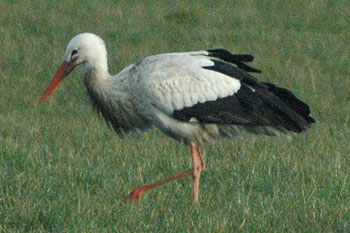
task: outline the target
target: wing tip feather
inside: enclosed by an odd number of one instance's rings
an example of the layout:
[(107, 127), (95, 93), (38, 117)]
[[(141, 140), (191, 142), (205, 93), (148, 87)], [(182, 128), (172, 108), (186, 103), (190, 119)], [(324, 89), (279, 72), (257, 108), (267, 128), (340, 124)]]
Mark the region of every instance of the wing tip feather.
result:
[(229, 50), (221, 49), (210, 49), (212, 50), (207, 50), (208, 54), (207, 56), (220, 59), (221, 60), (231, 63), (236, 64), (239, 68), (248, 72), (259, 73), (261, 73), (261, 70), (252, 67), (244, 63), (247, 62), (251, 62), (254, 60), (254, 56), (249, 54), (233, 54), (228, 51)]

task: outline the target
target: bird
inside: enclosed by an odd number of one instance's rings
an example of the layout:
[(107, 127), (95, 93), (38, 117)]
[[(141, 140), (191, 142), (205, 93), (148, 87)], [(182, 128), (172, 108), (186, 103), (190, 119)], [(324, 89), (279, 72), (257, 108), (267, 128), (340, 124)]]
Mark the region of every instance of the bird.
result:
[(233, 138), (243, 132), (275, 136), (289, 132), (300, 133), (308, 129), (315, 121), (310, 115), (310, 108), (306, 103), (299, 99), (289, 90), (268, 82), (259, 81), (253, 74), (262, 71), (247, 64), (255, 58), (249, 54), (234, 54), (224, 49), (216, 49), (187, 52), (177, 52), (152, 55), (139, 60), (123, 69), (116, 75), (111, 75), (108, 70), (107, 51), (104, 40), (92, 33), (86, 32), (77, 35), (70, 40), (65, 51), (63, 61), (40, 99), (39, 104), (43, 103), (61, 82), (65, 78), (71, 73), (76, 66), (82, 65), (84, 72), (84, 83), (94, 108), (100, 113), (117, 134), (124, 135), (131, 131), (137, 130), (141, 132), (156, 126), (166, 135), (179, 141), (190, 147), (193, 168), (179, 173), (166, 179), (136, 188), (125, 197), (124, 201), (133, 200), (140, 200), (144, 192), (162, 184), (187, 176), (193, 176), (192, 188), (194, 204), (199, 202), (199, 182), (201, 173), (205, 168), (205, 163), (202, 157), (201, 147), (207, 143), (213, 143), (223, 138)]

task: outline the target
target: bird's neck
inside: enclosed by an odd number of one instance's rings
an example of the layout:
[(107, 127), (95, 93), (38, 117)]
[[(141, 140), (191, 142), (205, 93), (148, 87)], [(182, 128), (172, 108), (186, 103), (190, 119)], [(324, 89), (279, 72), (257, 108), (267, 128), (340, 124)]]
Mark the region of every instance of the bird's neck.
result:
[(84, 70), (85, 74), (89, 73), (89, 78), (93, 80), (90, 81), (102, 81), (107, 80), (110, 76), (108, 69), (107, 60), (107, 58), (100, 58), (98, 59), (92, 60), (84, 63)]
[(88, 92), (94, 96), (93, 100), (95, 103), (95, 100), (101, 98), (104, 94), (109, 79), (110, 75), (108, 70), (107, 59), (106, 57), (100, 56), (99, 59), (92, 60), (88, 60), (88, 61), (84, 63), (84, 74), (85, 72), (84, 83), (88, 90)]

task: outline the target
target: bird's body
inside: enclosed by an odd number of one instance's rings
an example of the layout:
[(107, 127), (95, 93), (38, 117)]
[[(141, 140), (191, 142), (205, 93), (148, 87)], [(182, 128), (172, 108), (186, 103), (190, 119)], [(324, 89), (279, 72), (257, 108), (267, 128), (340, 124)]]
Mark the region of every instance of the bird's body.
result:
[(201, 51), (203, 52), (163, 54), (148, 57), (135, 64), (131, 65), (127, 67), (117, 75), (113, 76), (109, 76), (105, 79), (98, 79), (89, 69), (85, 74), (85, 84), (92, 100), (95, 105), (105, 118), (114, 128), (116, 132), (126, 132), (135, 129), (145, 129), (155, 125), (166, 133), (181, 141), (201, 143), (209, 140), (209, 136), (204, 129), (217, 128), (212, 125), (211, 127), (204, 127), (198, 122), (189, 122), (189, 119), (182, 120), (180, 115), (177, 117), (174, 113), (188, 107), (194, 106), (196, 104), (211, 101), (234, 94), (238, 89), (240, 85), (239, 81), (228, 77), (219, 73), (203, 69), (202, 66), (214, 64), (211, 60), (203, 55), (207, 51)]
[[(200, 171), (204, 169), (204, 163), (198, 146), (221, 137), (232, 137), (241, 130), (246, 130), (250, 132), (274, 135), (278, 131), (291, 131), (299, 133), (307, 129), (315, 121), (309, 116), (310, 111), (308, 106), (297, 98), (289, 91), (269, 83), (260, 82), (248, 73), (261, 71), (246, 65), (254, 59), (251, 55), (234, 55), (225, 50), (214, 50), (178, 53), (161, 54), (147, 57), (123, 69), (119, 74), (113, 76), (108, 73), (106, 49), (103, 40), (91, 33), (83, 33), (72, 39), (67, 48), (64, 61), (40, 102), (47, 98), (62, 79), (78, 64), (84, 64), (85, 84), (94, 105), (117, 133), (122, 133), (137, 129), (142, 130), (155, 126), (168, 135), (191, 146), (194, 168), (179, 174), (170, 180), (192, 173), (194, 177), (194, 200), (198, 201), (198, 188)], [(167, 181), (142, 187), (130, 195), (131, 198), (139, 198), (144, 191)]]

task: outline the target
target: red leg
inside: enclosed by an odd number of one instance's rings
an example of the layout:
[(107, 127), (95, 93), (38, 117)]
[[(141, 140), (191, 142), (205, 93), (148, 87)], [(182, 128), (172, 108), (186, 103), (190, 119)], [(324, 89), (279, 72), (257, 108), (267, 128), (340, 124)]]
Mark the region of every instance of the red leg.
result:
[(193, 199), (194, 203), (198, 203), (199, 195), (199, 183), (201, 171), (205, 169), (205, 165), (203, 159), (202, 159), (200, 150), (195, 144), (191, 144), (191, 148), (193, 164), (193, 168), (192, 172), (193, 176)]
[(133, 200), (140, 200), (141, 197), (144, 192), (160, 185), (186, 176), (192, 174), (194, 179), (193, 184), (193, 196), (194, 202), (198, 202), (199, 184), (199, 180), (201, 171), (204, 170), (205, 166), (204, 162), (201, 156), (200, 150), (199, 149), (195, 144), (191, 144), (191, 149), (193, 164), (194, 165), (193, 169), (188, 170), (184, 171), (166, 179), (147, 185), (139, 187), (135, 189), (125, 198), (124, 197), (124, 202), (125, 202), (130, 199)]

